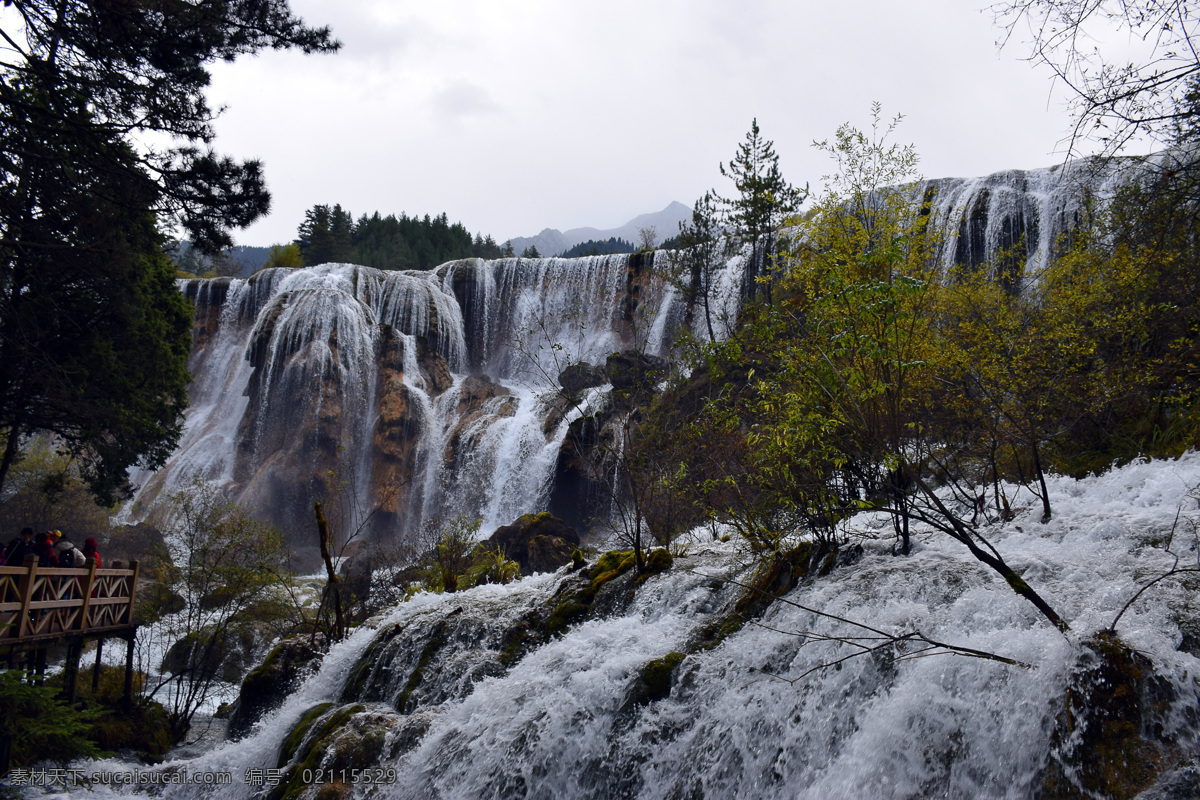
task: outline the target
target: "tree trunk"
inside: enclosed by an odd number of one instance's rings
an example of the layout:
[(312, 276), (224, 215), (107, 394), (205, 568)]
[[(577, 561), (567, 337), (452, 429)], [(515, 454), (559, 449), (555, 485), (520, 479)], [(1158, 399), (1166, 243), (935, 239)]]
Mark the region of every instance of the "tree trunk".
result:
[(1031, 446), (1035, 469), (1040, 488), (1043, 508), (1043, 515), (1041, 519), (1042, 524), (1050, 521), (1052, 517), (1048, 490), (1044, 474), (1036, 441), (1034, 441)]
[(320, 540), (320, 551), (327, 570), (327, 583), (326, 592), (333, 606), (335, 617), (334, 641), (340, 641), (345, 635), (345, 623), (340, 588), (340, 579), (333, 566), (330, 547), (328, 526), (320, 502), (314, 502), (314, 511), (317, 522)]
[(9, 430), (2, 458), (0, 458), (0, 490), (2, 490), (8, 472), (16, 456), (20, 435), (20, 431), (18, 426), (14, 424)]
[(965, 545), (974, 557), (1000, 574), (1014, 591), (1029, 601), (1057, 628), (1064, 633), (1069, 630), (1068, 624), (1013, 570), (1008, 566), (998, 554), (988, 552), (978, 546), (971, 534), (960, 520), (950, 512), (927, 484), (918, 477), (917, 482), (922, 491), (931, 501), (954, 532), (951, 535)]

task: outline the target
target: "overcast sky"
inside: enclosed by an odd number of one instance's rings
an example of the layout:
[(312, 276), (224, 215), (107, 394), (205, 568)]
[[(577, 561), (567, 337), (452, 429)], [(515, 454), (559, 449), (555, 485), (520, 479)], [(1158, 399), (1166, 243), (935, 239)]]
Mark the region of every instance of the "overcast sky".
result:
[(608, 0), (602, 4), (545, 0), (402, 2), (395, 0), (292, 0), (292, 8), (310, 24), (329, 24), (344, 49), (331, 57), (274, 52), (215, 67), (210, 100), (227, 107), (218, 124), (217, 151), (241, 158), (262, 158), (273, 197), (272, 215), (236, 235), (240, 244), (263, 245), (292, 240), (307, 207), (338, 203), (357, 216), (367, 213), (441, 214), (499, 240), (535, 234), (543, 228), (615, 227), (676, 200), (690, 204), (709, 187), (727, 191), (717, 165), (733, 156), (754, 118), (775, 146), (787, 179), (817, 189), (831, 162), (811, 145), (848, 121), (865, 128), (872, 100), (882, 102), (885, 114), (904, 113), (896, 140), (917, 146), (924, 177), (975, 176), (1006, 169), (1043, 167), (1058, 162), (1069, 121), (1062, 92), (1054, 89), (1048, 73), (1024, 60), (1029, 50), (1019, 41), (998, 50), (1000, 31), (987, 8), (968, 0), (820, 0)]

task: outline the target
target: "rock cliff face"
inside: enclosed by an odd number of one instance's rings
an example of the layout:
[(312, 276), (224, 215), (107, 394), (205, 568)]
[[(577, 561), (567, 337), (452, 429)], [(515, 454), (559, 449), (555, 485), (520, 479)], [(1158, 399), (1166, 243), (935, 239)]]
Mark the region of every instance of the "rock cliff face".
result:
[[(580, 417), (620, 408), (630, 382), (655, 382), (679, 330), (704, 324), (686, 308), (676, 288), (662, 278), (670, 262), (666, 253), (568, 259), (464, 260), (427, 272), (387, 273), (359, 266), (330, 264), (303, 270), (262, 270), (249, 279), (183, 280), (180, 288), (196, 306), (191, 402), (179, 451), (158, 475), (134, 475), (145, 487), (125, 515), (134, 520), (146, 514), (159, 495), (196, 475), (221, 484), (232, 499), (249, 504), (286, 530), (302, 564), (316, 557), (312, 502), (335, 499), (343, 511), (336, 533), (348, 537), (372, 510), (366, 535), (394, 541), (461, 514), (480, 517), (485, 533), (528, 513), (551, 509), (577, 527), (602, 509), (604, 497), (578, 456), (604, 428)], [(1113, 162), (1095, 170), (1081, 164), (971, 179), (941, 179), (916, 186), (945, 235), (944, 263), (994, 269), (1001, 280), (1023, 264), (1032, 275), (1078, 216), (1083, 196), (1101, 197), (1130, 175), (1130, 166)], [(745, 291), (744, 258), (734, 255), (714, 282), (718, 334), (729, 329)], [(608, 384), (620, 385), (612, 398), (603, 395)]]

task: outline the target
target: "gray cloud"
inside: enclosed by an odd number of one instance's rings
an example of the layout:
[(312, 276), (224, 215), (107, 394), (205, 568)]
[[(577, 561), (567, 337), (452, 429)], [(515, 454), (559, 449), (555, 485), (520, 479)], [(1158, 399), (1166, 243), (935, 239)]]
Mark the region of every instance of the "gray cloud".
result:
[(433, 95), (431, 102), (436, 112), (443, 117), (454, 118), (485, 116), (501, 113), (502, 108), (483, 87), (469, 82), (459, 81), (440, 89)]
[(849, 0), (839, 4), (768, 0), (612, 0), (600, 6), (539, 0), (443, 0), (435, 4), (401, 4), (379, 0), (293, 0), (293, 8), (311, 24), (329, 24), (346, 45), (342, 53), (327, 58), (272, 53), (215, 69), (211, 100), (230, 109), (218, 125), (217, 148), (234, 156), (263, 158), (275, 195), (273, 214), (238, 237), (249, 244), (288, 240), (311, 204), (339, 202), (361, 212), (441, 213), (501, 240), (551, 228), (610, 227), (675, 200), (689, 203), (712, 186), (724, 190), (716, 165), (731, 158), (754, 116), (775, 145), (789, 181), (817, 186), (832, 164), (810, 144), (829, 137), (843, 121), (867, 126), (871, 101), (880, 100), (887, 115), (906, 114), (896, 140), (915, 143), (927, 176), (975, 175), (1048, 165), (1069, 121), (1047, 75), (1031, 69), (1022, 51), (996, 52), (997, 29), (989, 14), (959, 0)]

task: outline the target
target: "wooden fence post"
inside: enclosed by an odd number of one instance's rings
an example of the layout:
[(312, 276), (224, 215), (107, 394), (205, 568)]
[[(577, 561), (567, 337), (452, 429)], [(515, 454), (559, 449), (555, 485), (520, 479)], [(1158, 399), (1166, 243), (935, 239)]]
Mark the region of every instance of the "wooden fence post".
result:
[(133, 679), (133, 665), (135, 642), (135, 634), (130, 634), (127, 639), (126, 658), (125, 665), (123, 702), (127, 709), (132, 707)]
[(98, 693), (101, 670), (103, 645), (105, 640), (101, 638), (97, 640), (97, 647), (95, 664), (93, 669), (92, 682), (92, 692), (94, 696)]
[(18, 591), (21, 608), (18, 617), (17, 639), (24, 638), (28, 627), (29, 617), (29, 608), (31, 600), (34, 581), (37, 572), (38, 558), (36, 554), (26, 554), (23, 565), (27, 573), (20, 578)]
[(90, 601), (95, 581), (96, 569), (96, 563), (95, 559), (89, 559), (88, 575), (82, 585), (82, 605), (78, 629), (84, 631), (88, 629), (89, 625), (89, 621), (88, 617), (90, 609)]
[(72, 636), (68, 640), (66, 660), (64, 666), (64, 691), (68, 703), (73, 704), (76, 698), (77, 683), (79, 662), (82, 654), (83, 636)]
[(125, 623), (131, 625), (134, 623), (134, 607), (140, 568), (140, 562), (137, 560), (132, 560), (129, 565), (134, 574), (130, 577), (129, 590), (129, 601)]

